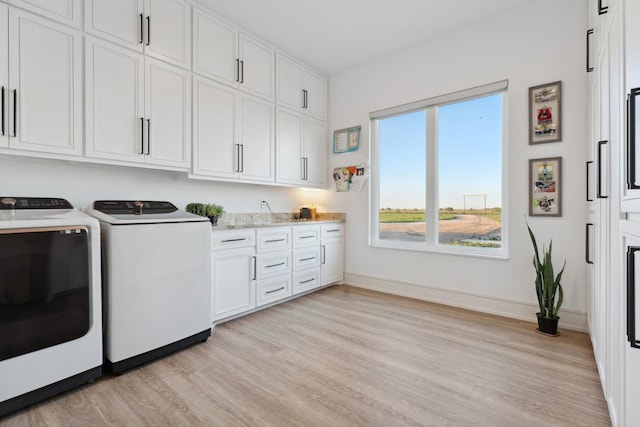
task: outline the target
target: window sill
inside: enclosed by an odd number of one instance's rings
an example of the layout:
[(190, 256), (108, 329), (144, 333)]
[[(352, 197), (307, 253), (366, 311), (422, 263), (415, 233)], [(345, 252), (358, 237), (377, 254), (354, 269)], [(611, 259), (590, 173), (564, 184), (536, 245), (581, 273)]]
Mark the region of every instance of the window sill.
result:
[(504, 260), (509, 260), (508, 253), (506, 247), (498, 248), (477, 248), (438, 244), (436, 245), (429, 245), (424, 242), (413, 242), (394, 240), (371, 240), (369, 246), (373, 248), (390, 249), (403, 250), (419, 252), (434, 253), (444, 255), (453, 255), (491, 259)]

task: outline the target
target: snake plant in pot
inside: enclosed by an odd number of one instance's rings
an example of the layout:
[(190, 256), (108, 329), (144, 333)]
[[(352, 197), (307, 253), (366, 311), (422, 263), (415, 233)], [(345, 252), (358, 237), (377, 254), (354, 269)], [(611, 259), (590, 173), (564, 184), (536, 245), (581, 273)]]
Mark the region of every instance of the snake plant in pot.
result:
[(541, 258), (535, 236), (527, 223), (527, 227), (534, 249), (534, 253), (533, 264), (536, 270), (535, 285), (536, 292), (540, 310), (537, 314), (538, 322), (538, 330), (543, 333), (554, 336), (558, 335), (557, 328), (559, 318), (558, 313), (563, 301), (563, 291), (561, 283), (561, 279), (566, 265), (566, 259), (562, 268), (558, 274), (554, 275), (552, 256), (552, 240), (547, 250), (543, 245)]

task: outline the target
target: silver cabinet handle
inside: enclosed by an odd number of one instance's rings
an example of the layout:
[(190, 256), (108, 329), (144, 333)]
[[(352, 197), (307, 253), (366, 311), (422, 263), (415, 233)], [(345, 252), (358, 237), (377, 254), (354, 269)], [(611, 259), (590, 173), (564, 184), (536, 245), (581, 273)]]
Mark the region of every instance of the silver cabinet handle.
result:
[(257, 278), (257, 258), (256, 256), (252, 256), (253, 264), (253, 276), (252, 280), (256, 280)]
[(277, 292), (285, 289), (284, 285), (283, 287), (281, 287), (277, 289), (269, 291), (265, 291), (265, 294), (269, 294)]
[(139, 154), (145, 155), (144, 154), (144, 118), (142, 117), (140, 118), (141, 132), (141, 142)]
[(222, 243), (235, 242), (244, 241), (249, 239), (247, 238), (236, 238), (232, 239), (225, 239), (221, 241)]
[(314, 257), (310, 257), (304, 258), (299, 259), (299, 261), (306, 261), (313, 260), (315, 259), (315, 255)]
[(323, 265), (326, 264), (326, 246), (324, 245), (322, 245), (322, 262), (321, 262)]
[(315, 281), (315, 278), (313, 278), (303, 281), (301, 281), (300, 284), (304, 284), (309, 283)]
[(147, 149), (145, 154), (148, 155), (150, 155), (151, 134), (151, 123), (150, 119), (147, 119)]
[(274, 239), (264, 241), (267, 243), (273, 243), (277, 242), (286, 241), (286, 239), (282, 238), (280, 239)]
[(13, 137), (17, 137), (17, 91), (15, 88), (13, 91)]
[(271, 268), (280, 266), (285, 265), (285, 262), (282, 262), (278, 263), (265, 266), (265, 268)]

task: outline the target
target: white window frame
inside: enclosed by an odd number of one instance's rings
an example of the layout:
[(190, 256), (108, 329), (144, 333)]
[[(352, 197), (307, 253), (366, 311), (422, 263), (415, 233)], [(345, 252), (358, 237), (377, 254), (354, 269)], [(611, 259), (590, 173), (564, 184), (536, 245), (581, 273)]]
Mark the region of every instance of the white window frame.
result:
[[(508, 79), (493, 83), (377, 111), (370, 113), (370, 157), (371, 173), (369, 221), (369, 246), (373, 247), (441, 253), (459, 255), (508, 259), (508, 172), (507, 109)], [(492, 95), (502, 92), (502, 147), (501, 152), (502, 178), (501, 248), (470, 247), (442, 244), (438, 243), (438, 150), (437, 107)], [(409, 241), (386, 239), (380, 239), (379, 234), (380, 193), (379, 130), (379, 120), (397, 115), (409, 113), (418, 110), (426, 110), (427, 124), (427, 146), (425, 162), (427, 166), (426, 179), (426, 226), (425, 241)]]

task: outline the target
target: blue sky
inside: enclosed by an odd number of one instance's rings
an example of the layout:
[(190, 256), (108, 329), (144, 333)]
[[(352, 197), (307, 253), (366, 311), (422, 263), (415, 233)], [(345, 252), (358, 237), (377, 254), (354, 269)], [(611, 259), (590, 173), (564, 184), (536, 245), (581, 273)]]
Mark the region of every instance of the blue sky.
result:
[[(502, 128), (502, 93), (490, 96), (438, 107), (438, 137), (439, 207), (463, 208), (463, 194), (487, 193), (487, 208), (501, 206), (501, 150)], [(380, 120), (380, 208), (425, 208), (426, 140), (426, 111), (419, 111)], [(467, 206), (482, 207), (482, 198), (467, 199)]]

